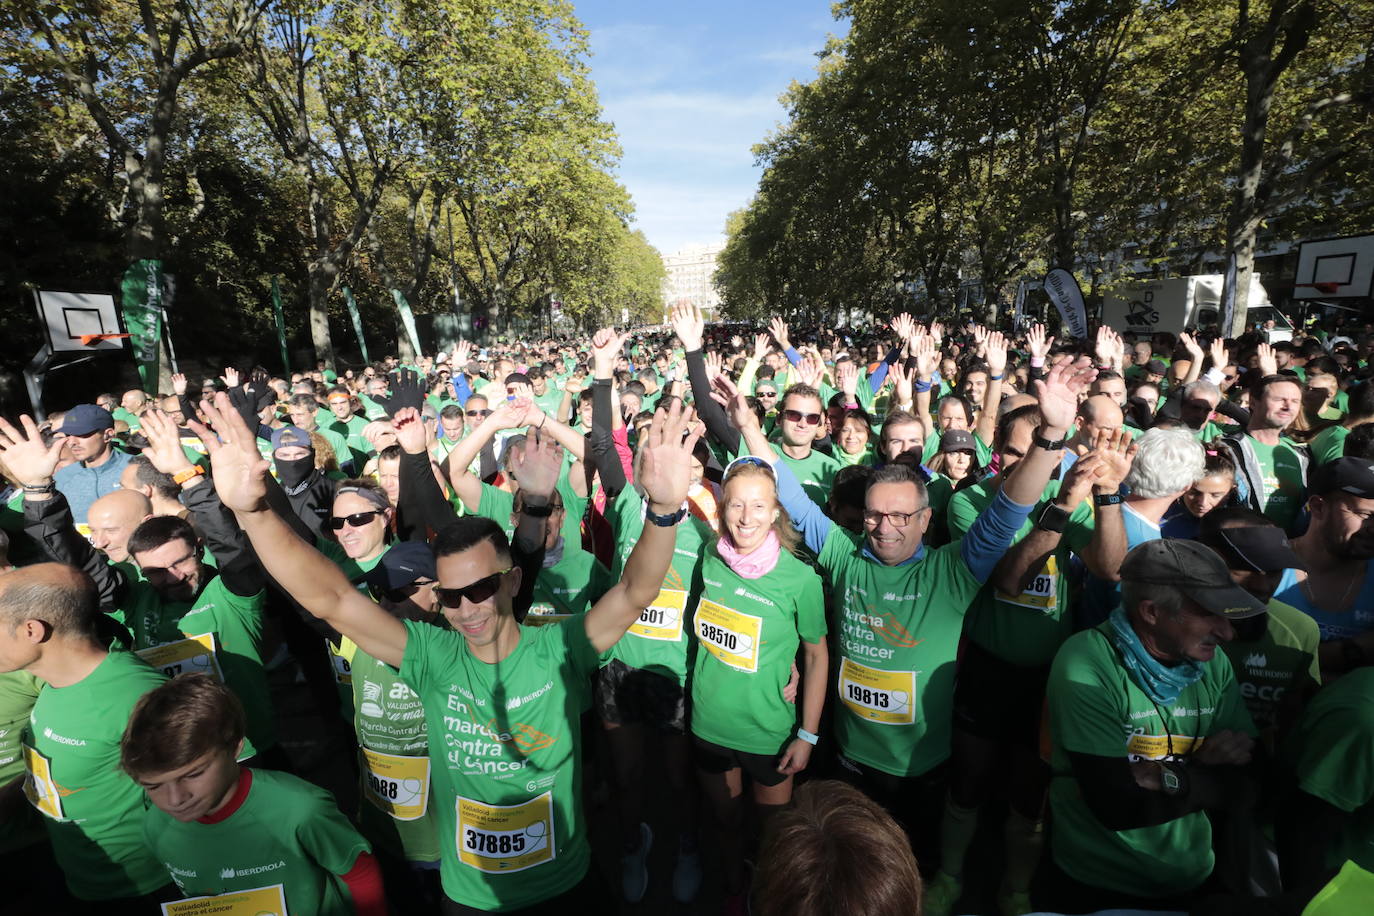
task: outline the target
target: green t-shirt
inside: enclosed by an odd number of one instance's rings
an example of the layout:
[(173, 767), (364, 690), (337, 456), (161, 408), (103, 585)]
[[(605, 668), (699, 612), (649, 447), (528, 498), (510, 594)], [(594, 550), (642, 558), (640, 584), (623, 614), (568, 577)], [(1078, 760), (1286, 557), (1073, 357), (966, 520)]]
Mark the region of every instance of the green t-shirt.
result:
[(1343, 456), (1345, 441), (1351, 431), (1343, 425), (1335, 425), (1324, 430), (1317, 434), (1308, 445), (1309, 450), (1313, 464), (1317, 465), (1329, 463)]
[(35, 701), (24, 740), (36, 758), (25, 785), (26, 792), (42, 813), (56, 858), (72, 894), (79, 899), (92, 901), (146, 895), (168, 884), (167, 871), (145, 845), (142, 823), (145, 802), (143, 790), (119, 767), (121, 739), (136, 702), (167, 678), (131, 653), (111, 652), (86, 678), (65, 688), (44, 687)]
[(429, 749), (423, 706), (419, 696), (400, 678), (399, 671), (352, 646), (351, 677), (355, 713), (354, 722), (359, 744), (360, 800), (359, 824), (364, 834), (375, 845), (394, 856), (412, 861), (435, 862), (441, 857), (436, 822), (430, 802)]
[[(509, 540), (513, 533), (512, 515), (514, 511), (514, 493), (482, 482), (480, 499), (474, 514), (493, 520), (503, 528)], [(561, 473), (557, 488), (564, 503), (564, 517), (560, 532), (566, 544), (580, 547), (582, 543), (581, 522), (587, 499), (574, 493), (565, 467)]]
[[(687, 609), (695, 607), (699, 598), (700, 581), (698, 570), (707, 545), (715, 542), (717, 536), (704, 521), (690, 514), (676, 526), (673, 556), (658, 596), (626, 633), (603, 657), (603, 661), (616, 659), (633, 668), (644, 670), (684, 683), (695, 642), (690, 638), (691, 624), (687, 617)], [(614, 541), (611, 570), (612, 581), (620, 581), (625, 564), (642, 532), (645, 520), (643, 498), (628, 485), (606, 504), (606, 516), (613, 529)]]
[(1050, 800), (1055, 826), (1052, 836), (1053, 860), (1072, 878), (1091, 886), (1142, 897), (1170, 896), (1195, 889), (1210, 875), (1214, 862), (1211, 825), (1203, 810), (1153, 826), (1114, 831), (1104, 827), (1090, 810), (1073, 775), (1069, 752), (1114, 758), (1171, 760), (1186, 759), (1207, 736), (1224, 729), (1255, 733), (1227, 658), (1221, 651), (1205, 664), (1203, 678), (1183, 690), (1176, 703), (1161, 709), (1132, 681), (1113, 642), (1110, 622), (1069, 637), (1054, 660), (1047, 689), (1052, 748)]
[[(794, 459), (784, 453), (780, 444), (775, 449), (779, 457), (795, 475), (802, 488), (815, 504), (823, 508), (826, 506), (835, 477), (842, 466), (837, 460), (815, 449), (811, 450), (805, 459)], [(742, 441), (735, 457), (750, 454), (747, 445)]]
[[(248, 597), (233, 594), (217, 575), (208, 581), (194, 600), (187, 602), (168, 602), (148, 582), (131, 582), (119, 607), (134, 637), (134, 650), (169, 676), (199, 670), (220, 678), (243, 702), (251, 743), (261, 751), (277, 745), (274, 711), (263, 663), (264, 643), (263, 629), (264, 591)], [(212, 654), (207, 640), (192, 641), (208, 635), (214, 638)]]
[(330, 418), (324, 425), (324, 430), (335, 435), (343, 437), (348, 450), (346, 454), (351, 455), (355, 470), (360, 472), (367, 459), (376, 451), (372, 443), (363, 436), (363, 431), (369, 423), (367, 419), (354, 413), (345, 420), (338, 419), (331, 412)]
[[(1216, 439), (1221, 437), (1226, 434), (1226, 429), (1209, 419), (1205, 421), (1201, 428), (1195, 431), (1195, 438), (1201, 443), (1209, 443)], [(1140, 433), (1133, 434), (1133, 439), (1138, 438)]]
[(559, 415), (559, 411), (563, 398), (563, 391), (549, 383), (543, 395), (534, 395), (532, 399), (544, 414), (562, 422), (566, 422), (566, 418)]
[(536, 579), (532, 603), (524, 622), (527, 625), (543, 625), (585, 615), (595, 601), (605, 594), (613, 583), (605, 566), (592, 554), (575, 545), (569, 545), (565, 538), (563, 555), (555, 565), (541, 569)]
[(1320, 691), (1304, 710), (1301, 719), (1283, 745), (1283, 758), (1291, 768), (1301, 790), (1351, 815), (1339, 838), (1333, 838), (1326, 864), (1335, 868), (1348, 858), (1367, 870), (1374, 870), (1374, 668), (1366, 667), (1351, 671)]
[[(1236, 639), (1221, 645), (1229, 659), (1247, 708), (1256, 726), (1263, 732), (1278, 725), (1280, 708), (1290, 706), (1295, 709), (1300, 698), (1307, 689), (1321, 683), (1318, 655), (1320, 632), (1315, 620), (1300, 610), (1277, 600), (1270, 600), (1266, 630), (1257, 640), (1246, 642)], [(1289, 696), (1295, 690), (1299, 696)]]
[(820, 551), (819, 564), (827, 576), (838, 632), (836, 732), (841, 752), (850, 759), (895, 776), (915, 776), (926, 772), (949, 757), (955, 661), (966, 612), (980, 585), (960, 556), (958, 541), (937, 549), (923, 548), (918, 557), (902, 565), (887, 566), (864, 555), (863, 537), (834, 525)]
[[(0, 785), (6, 785), (26, 770), (21, 741), (31, 710), (43, 685), (41, 680), (22, 670), (0, 673)], [(0, 821), (0, 854), (44, 840), (43, 818), (32, 810), (24, 809), (13, 812), (14, 816)]]
[(794, 733), (799, 708), (782, 698), (800, 642), (819, 643), (827, 632), (823, 591), (819, 575), (785, 549), (781, 550), (775, 567), (760, 578), (746, 579), (733, 572), (711, 543), (705, 552), (700, 571), (702, 586), (693, 617), (693, 630), (698, 644), (694, 663), (691, 726), (693, 734), (714, 744), (754, 754), (779, 754)]
[(1294, 444), (1282, 438), (1277, 446), (1268, 446), (1249, 436), (1249, 443), (1253, 449), (1263, 476), (1264, 491), (1260, 495), (1260, 503), (1265, 516), (1287, 531), (1302, 507), (1305, 493), (1305, 483), (1302, 469)]
[(442, 852), (441, 877), (444, 892), (454, 901), (480, 909), (521, 909), (570, 890), (584, 878), (590, 862), (588, 833), (581, 805), (580, 713), (590, 701), (589, 679), (598, 659), (579, 618), (559, 624), (521, 629), (518, 647), (499, 664), (487, 664), (474, 657), (461, 634), (407, 621), (408, 637), (400, 677), (422, 697), (429, 736), (434, 796), (432, 800)]
[(251, 785), (240, 807), (225, 819), (212, 824), (178, 821), (152, 805), (141, 819), (141, 832), (148, 846), (186, 897), (208, 896), (281, 886), (290, 916), (334, 916), (353, 912), (352, 901), (340, 876), (350, 871), (360, 854), (371, 851), (367, 842), (340, 812), (331, 794), (291, 774), (259, 769), (247, 770)]
[[(1093, 508), (1087, 499), (1073, 511), (1056, 548), (1025, 590), (1016, 596), (999, 591), (990, 584), (983, 586), (968, 613), (967, 635), (981, 647), (997, 657), (1013, 664), (1030, 667), (1048, 665), (1073, 628), (1066, 571), (1073, 551), (1081, 551), (1091, 539), (1094, 525)], [(978, 516), (990, 507), (1000, 485), (994, 477), (954, 493), (948, 512), (951, 536), (956, 539), (963, 537)], [(1050, 481), (1040, 501), (1016, 534), (1014, 544), (1029, 534), (1043, 507), (1054, 500), (1059, 493), (1060, 481)]]

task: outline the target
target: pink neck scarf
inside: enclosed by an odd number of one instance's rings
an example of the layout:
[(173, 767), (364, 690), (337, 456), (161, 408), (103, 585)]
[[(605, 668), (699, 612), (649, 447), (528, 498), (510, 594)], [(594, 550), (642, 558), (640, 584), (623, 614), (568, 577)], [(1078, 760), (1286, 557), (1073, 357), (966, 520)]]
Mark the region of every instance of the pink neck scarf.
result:
[(763, 543), (747, 555), (740, 553), (728, 539), (723, 537), (718, 540), (717, 551), (733, 572), (745, 579), (758, 579), (770, 572), (776, 567), (781, 549), (780, 541), (775, 531), (770, 531)]

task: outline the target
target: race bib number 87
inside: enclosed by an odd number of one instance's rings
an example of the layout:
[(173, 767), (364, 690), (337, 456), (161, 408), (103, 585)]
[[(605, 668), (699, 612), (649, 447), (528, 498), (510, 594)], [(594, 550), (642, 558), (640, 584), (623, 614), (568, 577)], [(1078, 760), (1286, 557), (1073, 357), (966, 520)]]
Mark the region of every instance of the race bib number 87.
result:
[(703, 598), (699, 603), (695, 621), (697, 634), (702, 646), (726, 665), (745, 672), (756, 673), (758, 668), (758, 654), (762, 624), (762, 617), (745, 614)]
[(556, 858), (554, 838), (554, 816), (551, 791), (518, 805), (498, 806), (460, 797), (457, 801), (457, 828), (456, 843), (460, 861), (483, 872), (498, 873), (512, 873), (540, 865)]

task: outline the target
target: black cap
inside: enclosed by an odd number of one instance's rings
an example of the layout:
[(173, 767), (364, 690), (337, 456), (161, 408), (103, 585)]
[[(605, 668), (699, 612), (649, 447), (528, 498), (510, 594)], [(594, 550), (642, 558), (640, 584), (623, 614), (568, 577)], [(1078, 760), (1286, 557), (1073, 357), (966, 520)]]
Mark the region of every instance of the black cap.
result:
[(1167, 365), (1161, 360), (1156, 358), (1148, 361), (1145, 366), (1146, 373), (1164, 375), (1167, 371)]
[(1129, 551), (1120, 568), (1121, 580), (1138, 583), (1166, 585), (1178, 588), (1209, 612), (1230, 619), (1244, 619), (1265, 613), (1268, 606), (1232, 581), (1227, 564), (1217, 552), (1199, 542), (1180, 539), (1156, 539), (1141, 544)]
[(392, 590), (406, 587), (421, 579), (433, 580), (437, 578), (435, 559), (431, 547), (425, 542), (404, 541), (395, 544), (385, 552), (376, 566), (365, 574), (364, 581), (372, 588), (383, 590)]
[(976, 451), (975, 441), (972, 433), (966, 430), (950, 429), (941, 433), (939, 451), (943, 453), (963, 450)]
[(114, 428), (114, 421), (111, 413), (96, 405), (90, 404), (79, 404), (68, 410), (58, 431), (64, 435), (79, 437), (88, 436), (95, 432)]
[(1339, 491), (1363, 498), (1374, 498), (1374, 463), (1366, 459), (1354, 457), (1342, 457), (1328, 463), (1315, 466), (1309, 474), (1308, 487), (1311, 495), (1323, 495)]
[(1257, 526), (1220, 528), (1208, 544), (1219, 554), (1230, 569), (1274, 573), (1287, 569), (1307, 569), (1306, 565), (1293, 549), (1283, 530), (1275, 526)]

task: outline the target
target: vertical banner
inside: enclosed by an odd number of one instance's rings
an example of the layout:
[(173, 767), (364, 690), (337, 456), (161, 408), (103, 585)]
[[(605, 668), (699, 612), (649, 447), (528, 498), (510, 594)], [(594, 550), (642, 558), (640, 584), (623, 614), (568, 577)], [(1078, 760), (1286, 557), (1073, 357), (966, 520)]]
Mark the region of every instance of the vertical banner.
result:
[(1235, 315), (1236, 290), (1237, 278), (1237, 261), (1236, 256), (1233, 251), (1228, 259), (1224, 277), (1222, 297), (1221, 320), (1219, 331), (1221, 338), (1229, 338), (1233, 336), (1232, 325)]
[(1020, 332), (1025, 320), (1025, 314), (1024, 310), (1026, 293), (1026, 281), (1018, 281), (1014, 302), (1013, 319), (1013, 328)]
[(275, 322), (284, 372), (289, 377), (290, 373), (289, 358), (286, 340), (284, 314), (278, 278), (273, 276), (271, 282), (271, 292), (274, 310)]
[(414, 317), (410, 306), (402, 292), (393, 288), (391, 291), (403, 324), (417, 359), (422, 353)]
[(344, 284), (342, 291), (348, 309), (364, 363), (371, 363), (368, 352), (360, 316), (355, 299), (349, 287)]
[(123, 316), (139, 374), (141, 386), (145, 391), (155, 392), (159, 390), (159, 366), (162, 302), (162, 262), (155, 259), (146, 259), (132, 263), (123, 277), (121, 288)]
[(1061, 267), (1048, 272), (1043, 282), (1044, 290), (1059, 312), (1065, 328), (1077, 339), (1086, 340), (1088, 335), (1085, 306), (1081, 289), (1071, 273)]

